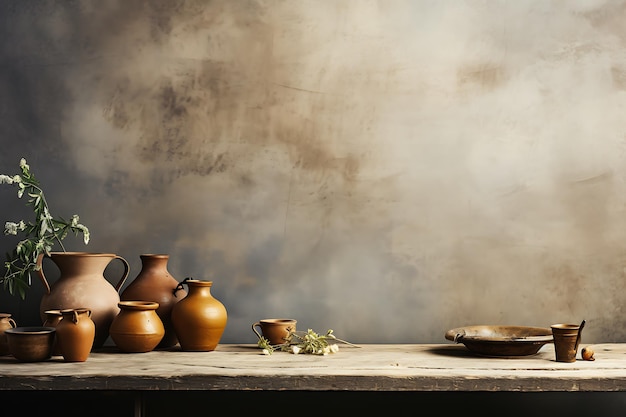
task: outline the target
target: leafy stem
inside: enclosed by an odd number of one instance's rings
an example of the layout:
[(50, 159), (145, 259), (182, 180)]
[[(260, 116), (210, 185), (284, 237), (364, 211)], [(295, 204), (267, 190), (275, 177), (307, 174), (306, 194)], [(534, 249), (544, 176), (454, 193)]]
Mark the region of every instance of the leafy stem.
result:
[(19, 294), (21, 298), (25, 298), (26, 291), (31, 285), (31, 272), (38, 270), (37, 259), (39, 255), (45, 254), (49, 255), (55, 243), (61, 247), (62, 251), (66, 251), (62, 241), (71, 231), (76, 235), (82, 234), (84, 243), (88, 244), (90, 236), (88, 228), (80, 223), (78, 215), (74, 215), (68, 220), (61, 217), (53, 217), (50, 212), (47, 200), (39, 182), (31, 172), (26, 160), (22, 158), (20, 162), (21, 173), (13, 176), (5, 175), (0, 175), (0, 184), (12, 185), (18, 187), (17, 196), (21, 199), (25, 193), (29, 197), (26, 206), (32, 206), (34, 214), (34, 221), (5, 222), (5, 235), (25, 235), (24, 239), (18, 242), (12, 252), (6, 254), (5, 275), (0, 280), (6, 290), (11, 294)]
[(309, 328), (306, 332), (290, 331), (285, 343), (278, 345), (271, 345), (266, 338), (261, 337), (257, 343), (258, 347), (262, 349), (264, 354), (270, 355), (278, 349), (282, 351), (290, 352), (296, 354), (302, 353), (306, 354), (323, 355), (338, 352), (338, 346), (335, 342), (343, 343), (355, 347), (359, 346), (338, 338), (333, 334), (333, 330), (329, 329), (326, 334), (319, 334)]

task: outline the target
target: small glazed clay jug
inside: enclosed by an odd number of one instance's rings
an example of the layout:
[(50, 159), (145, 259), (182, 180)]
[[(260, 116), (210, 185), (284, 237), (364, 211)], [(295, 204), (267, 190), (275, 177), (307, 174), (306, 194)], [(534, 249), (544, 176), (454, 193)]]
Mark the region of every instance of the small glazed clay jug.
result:
[(142, 264), (142, 269), (136, 277), (120, 294), (120, 301), (149, 301), (158, 303), (158, 307), (155, 312), (161, 320), (165, 329), (165, 334), (159, 343), (157, 347), (165, 348), (172, 347), (178, 344), (178, 340), (171, 321), (171, 313), (173, 306), (186, 296), (186, 292), (183, 288), (174, 295), (174, 291), (177, 287), (179, 282), (175, 278), (171, 276), (167, 268), (167, 264), (169, 259), (169, 255), (163, 254), (142, 254), (140, 257)]
[(187, 351), (213, 351), (217, 346), (227, 325), (227, 311), (223, 304), (211, 295), (212, 281), (197, 280), (186, 277), (180, 284), (178, 288), (183, 288), (184, 283), (188, 285), (188, 295), (175, 305), (172, 311), (172, 322), (182, 350)]
[(61, 353), (66, 362), (83, 362), (87, 360), (91, 351), (96, 332), (96, 328), (95, 324), (91, 318), (91, 310), (87, 308), (78, 308), (74, 309), (61, 309), (62, 319), (57, 325), (56, 330), (57, 342), (60, 346)]
[(119, 349), (124, 352), (140, 353), (152, 351), (159, 343), (162, 339), (165, 333), (164, 325), (156, 312), (159, 306), (157, 302), (142, 301), (121, 301), (119, 304), (120, 312), (111, 325), (110, 330), (111, 338)]
[[(43, 326), (56, 328), (56, 327), (63, 317), (61, 311), (62, 310), (46, 310), (44, 313), (46, 318), (43, 323)], [(62, 355), (59, 344), (56, 339), (56, 333), (55, 336), (55, 340), (53, 343), (52, 356), (60, 356)]]
[(10, 352), (8, 346), (7, 336), (5, 334), (5, 330), (17, 327), (16, 323), (9, 313), (0, 313), (0, 356), (8, 355)]
[[(41, 320), (45, 320), (44, 311), (56, 309), (88, 308), (91, 312), (91, 317), (96, 327), (96, 334), (93, 348), (101, 347), (109, 336), (109, 327), (113, 320), (119, 312), (117, 304), (120, 300), (119, 291), (127, 277), (130, 269), (128, 262), (121, 256), (109, 253), (71, 252), (53, 252), (48, 255), (39, 255), (37, 262), (38, 268), (37, 272), (46, 290), (41, 300), (40, 307)], [(120, 278), (114, 286), (104, 277), (104, 271), (113, 260), (118, 260), (122, 262), (124, 269)], [(49, 257), (59, 269), (60, 274), (57, 280), (50, 285), (44, 273), (43, 261), (45, 257)]]

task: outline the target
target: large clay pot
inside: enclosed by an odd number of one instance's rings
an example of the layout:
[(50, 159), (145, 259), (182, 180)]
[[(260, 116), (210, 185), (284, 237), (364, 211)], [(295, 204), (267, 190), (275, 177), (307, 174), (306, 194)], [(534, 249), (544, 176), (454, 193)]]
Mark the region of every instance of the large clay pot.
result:
[(117, 317), (113, 321), (110, 328), (111, 338), (119, 349), (125, 352), (136, 353), (148, 352), (154, 349), (162, 339), (165, 333), (164, 325), (156, 312), (159, 306), (157, 302), (141, 301), (120, 301), (119, 306), (121, 310)]
[(171, 276), (167, 268), (167, 264), (169, 259), (169, 255), (163, 254), (142, 254), (140, 257), (142, 264), (142, 268), (140, 272), (136, 277), (120, 294), (121, 301), (147, 301), (159, 303), (156, 312), (162, 322), (165, 330), (165, 334), (161, 340), (157, 347), (161, 347), (165, 348), (174, 346), (179, 343), (171, 321), (171, 312), (174, 305), (184, 298), (187, 294), (184, 289), (179, 291), (174, 296), (174, 291), (179, 283), (175, 278)]
[[(62, 310), (66, 309), (87, 308), (91, 311), (91, 319), (95, 324), (96, 332), (92, 348), (101, 348), (109, 335), (109, 328), (113, 320), (119, 312), (119, 291), (127, 277), (130, 269), (128, 262), (123, 257), (109, 253), (65, 252), (53, 252), (48, 256), (57, 266), (60, 272), (59, 278), (51, 286), (45, 276), (43, 265), (43, 259), (49, 255), (41, 255), (36, 262), (39, 268), (38, 273), (46, 289), (40, 304), (40, 313), (42, 320), (46, 320), (44, 311), (57, 309)], [(123, 263), (124, 270), (120, 279), (114, 286), (104, 276), (104, 272), (109, 263), (117, 259)]]
[(218, 345), (227, 323), (227, 310), (221, 302), (212, 296), (211, 291), (212, 281), (195, 280), (186, 278), (178, 285), (182, 288), (183, 283), (188, 285), (188, 295), (174, 306), (172, 313), (172, 322), (182, 350), (187, 351), (213, 351)]
[(5, 333), (6, 330), (17, 327), (16, 323), (9, 313), (0, 313), (0, 356), (8, 355), (10, 353), (9, 351), (7, 337)]
[(57, 344), (59, 344), (62, 355), (66, 362), (83, 362), (87, 360), (91, 351), (96, 333), (96, 327), (91, 318), (91, 311), (87, 308), (78, 308), (76, 309), (65, 309), (61, 310), (62, 318), (56, 327)]

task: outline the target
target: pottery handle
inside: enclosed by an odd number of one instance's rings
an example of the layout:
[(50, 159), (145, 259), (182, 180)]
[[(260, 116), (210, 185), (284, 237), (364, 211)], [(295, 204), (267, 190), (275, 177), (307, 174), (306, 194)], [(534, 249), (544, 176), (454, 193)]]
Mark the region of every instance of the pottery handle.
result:
[(586, 320), (583, 319), (580, 325), (575, 343), (575, 352), (577, 352), (581, 338), (582, 331), (586, 323)]
[(115, 290), (119, 292), (122, 286), (127, 278), (129, 274), (130, 268), (128, 261), (124, 258), (118, 255), (116, 255), (114, 259), (118, 259), (119, 260), (123, 263), (124, 267), (124, 272), (120, 280), (116, 286), (115, 285)]
[(258, 337), (260, 339), (262, 338), (261, 334), (256, 330), (256, 327), (260, 327), (260, 322), (256, 322), (252, 325), (252, 329), (254, 332)]
[(14, 319), (10, 318), (8, 318), (8, 321), (12, 327), (13, 328), (17, 327), (17, 324)]
[(37, 257), (36, 266), (37, 267), (36, 271), (46, 289), (46, 294), (50, 294), (50, 286), (44, 274), (43, 269), (43, 259), (45, 255), (44, 252)]

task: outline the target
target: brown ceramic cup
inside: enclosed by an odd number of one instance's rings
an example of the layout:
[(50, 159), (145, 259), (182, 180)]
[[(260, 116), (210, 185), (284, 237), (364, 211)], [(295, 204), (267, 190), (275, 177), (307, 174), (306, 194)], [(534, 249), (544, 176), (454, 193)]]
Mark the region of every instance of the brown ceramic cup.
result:
[(580, 327), (578, 324), (569, 324), (561, 323), (551, 325), (557, 362), (564, 362), (571, 363), (576, 361), (576, 357), (579, 339), (578, 338)]
[[(287, 319), (273, 318), (271, 319), (265, 319), (257, 321), (252, 325), (252, 329), (259, 339), (263, 337), (268, 340), (271, 345), (277, 345), (286, 343), (291, 332), (296, 332), (296, 325), (297, 321), (294, 319)], [(256, 330), (260, 327), (261, 333)]]

